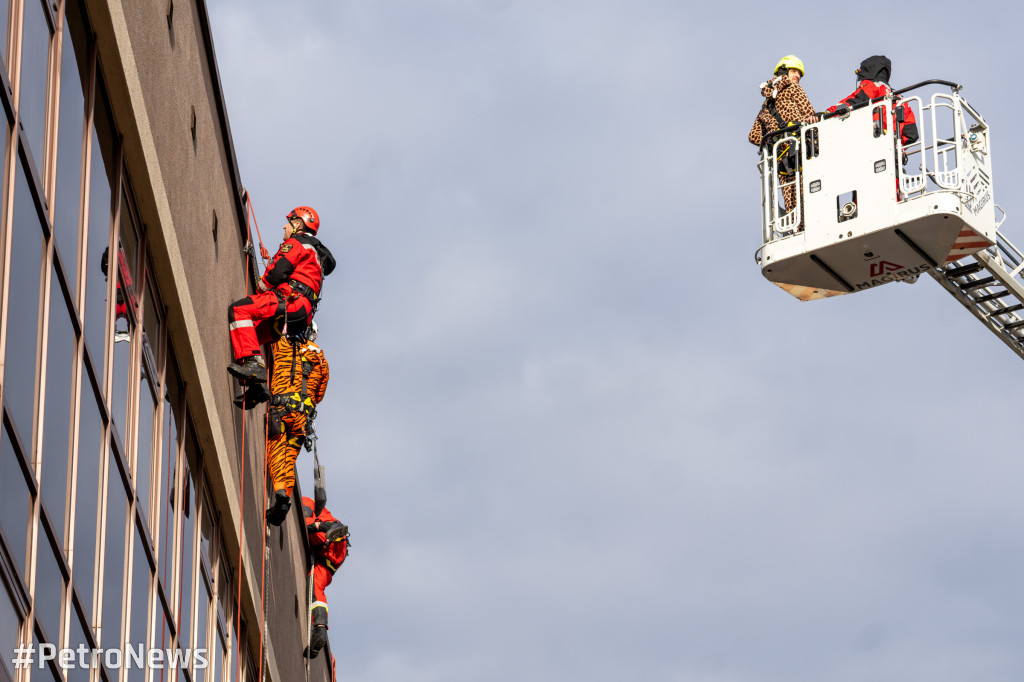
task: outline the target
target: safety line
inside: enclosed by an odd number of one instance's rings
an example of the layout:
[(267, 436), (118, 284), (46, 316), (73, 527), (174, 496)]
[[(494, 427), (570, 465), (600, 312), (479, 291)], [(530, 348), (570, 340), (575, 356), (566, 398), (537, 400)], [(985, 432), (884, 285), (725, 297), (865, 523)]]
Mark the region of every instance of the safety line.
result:
[[(267, 523), (266, 514), (264, 512), (263, 523), (262, 560), (261, 599), (262, 620), (260, 638), (260, 667), (258, 680), (263, 680), (264, 640), (266, 625), (265, 585), (266, 581), (266, 555)], [(265, 425), (265, 439), (263, 477), (264, 503), (263, 508), (267, 508), (267, 476), (268, 460), (267, 453), (269, 449), (269, 415)], [(268, 374), (268, 385), (271, 379)]]
[(248, 215), (251, 215), (253, 224), (256, 228), (258, 238), (260, 245), (260, 254), (264, 263), (269, 259), (270, 255), (263, 243), (262, 238), (248, 192), (246, 192), (245, 199), (247, 207)]
[[(236, 672), (235, 679), (240, 679), (240, 667), (243, 649), (240, 634), (241, 607), (242, 561), (242, 551), (244, 544), (244, 514), (245, 462), (247, 458), (245, 445), (246, 423), (246, 416), (245, 387), (242, 386), (242, 408), (241, 457), (239, 487), (241, 501), (240, 502), (239, 531), (238, 535), (239, 541), (239, 547), (236, 578), (238, 585), (236, 608), (236, 617), (235, 640), (237, 645)], [(246, 285), (246, 298), (249, 294), (249, 279), (248, 274), (251, 267), (251, 250), (247, 248), (245, 277)], [(249, 243), (251, 247), (251, 231)], [(248, 196), (246, 200), (248, 205)]]

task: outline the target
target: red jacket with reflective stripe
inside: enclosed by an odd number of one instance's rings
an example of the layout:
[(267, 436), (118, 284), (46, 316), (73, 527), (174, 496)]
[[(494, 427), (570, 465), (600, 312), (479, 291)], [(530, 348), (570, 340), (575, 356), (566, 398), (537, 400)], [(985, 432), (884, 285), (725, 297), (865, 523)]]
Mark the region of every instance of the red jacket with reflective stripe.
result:
[(284, 242), (268, 264), (259, 285), (260, 291), (268, 291), (294, 279), (308, 286), (319, 296), (323, 277), (322, 269), (315, 246), (306, 235), (300, 233), (294, 235)]
[[(852, 94), (839, 102), (851, 108), (875, 99), (886, 96), (892, 93), (891, 87), (882, 82), (863, 80)], [(900, 103), (898, 97), (893, 100), (893, 127), (897, 126), (895, 112), (898, 107), (903, 110), (904, 121), (898, 125), (899, 132), (902, 144), (906, 145), (916, 141), (919, 137), (915, 118), (911, 107), (905, 103)], [(830, 113), (834, 113), (839, 105), (826, 109)]]

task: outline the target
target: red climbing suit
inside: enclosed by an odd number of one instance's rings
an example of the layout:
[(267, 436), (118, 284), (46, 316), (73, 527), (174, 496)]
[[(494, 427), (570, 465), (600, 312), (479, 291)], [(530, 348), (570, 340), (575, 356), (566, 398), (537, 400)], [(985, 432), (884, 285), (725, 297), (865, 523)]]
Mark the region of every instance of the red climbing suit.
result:
[[(313, 568), (314, 600), (311, 606), (311, 616), (313, 624), (327, 626), (328, 607), (324, 590), (331, 583), (334, 573), (346, 559), (348, 550), (348, 538), (347, 527), (339, 521), (325, 508), (318, 515), (314, 515), (314, 501), (307, 497), (302, 497), (303, 510), (310, 547), (314, 563)], [(329, 535), (336, 535), (343, 532), (343, 537), (336, 537), (332, 540), (327, 539)]]
[(322, 248), (316, 238), (303, 233), (296, 233), (285, 241), (268, 264), (265, 272), (258, 285), (259, 292), (231, 304), (228, 311), (229, 329), (235, 361), (260, 354), (260, 346), (274, 340), (284, 332), (285, 322), (291, 330), (300, 330), (312, 321), (313, 307), (320, 294), (323, 274), (318, 248)]

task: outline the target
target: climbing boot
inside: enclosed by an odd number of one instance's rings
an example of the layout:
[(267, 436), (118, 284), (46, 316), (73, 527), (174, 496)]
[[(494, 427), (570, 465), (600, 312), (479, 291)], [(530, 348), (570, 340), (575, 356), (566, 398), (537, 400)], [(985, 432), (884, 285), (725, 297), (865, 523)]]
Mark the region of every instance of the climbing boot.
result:
[(321, 650), (325, 647), (328, 641), (327, 626), (319, 625), (313, 625), (310, 637), (310, 642), (308, 650), (308, 657), (311, 659), (316, 658)]
[(238, 407), (246, 410), (251, 409), (257, 405), (269, 400), (270, 394), (265, 385), (261, 383), (256, 383), (247, 386), (245, 393), (236, 397), (233, 402)]
[(266, 382), (267, 377), (266, 368), (263, 358), (259, 355), (254, 355), (237, 361), (228, 366), (227, 370), (233, 376), (246, 385)]
[(272, 525), (280, 526), (287, 516), (291, 503), (291, 498), (286, 490), (277, 490), (275, 493), (275, 500), (273, 505), (266, 511), (266, 522)]

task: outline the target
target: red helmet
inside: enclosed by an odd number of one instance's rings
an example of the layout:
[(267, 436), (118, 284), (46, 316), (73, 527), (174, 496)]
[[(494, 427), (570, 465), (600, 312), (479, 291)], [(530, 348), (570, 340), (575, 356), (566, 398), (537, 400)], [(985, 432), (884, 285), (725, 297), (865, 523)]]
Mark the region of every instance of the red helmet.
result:
[(300, 219), (303, 223), (306, 229), (315, 235), (318, 230), (320, 222), (317, 212), (313, 208), (306, 206), (298, 206), (285, 217), (289, 220), (296, 218)]

